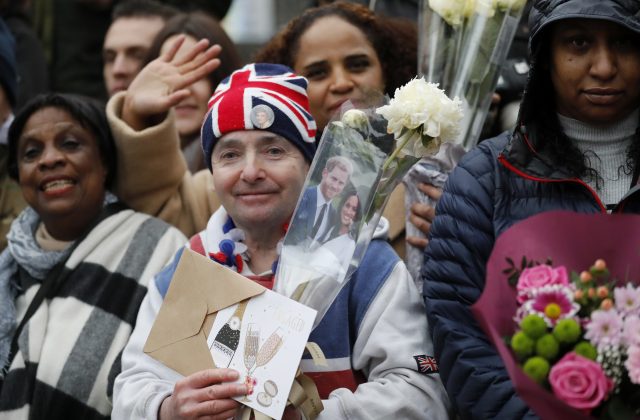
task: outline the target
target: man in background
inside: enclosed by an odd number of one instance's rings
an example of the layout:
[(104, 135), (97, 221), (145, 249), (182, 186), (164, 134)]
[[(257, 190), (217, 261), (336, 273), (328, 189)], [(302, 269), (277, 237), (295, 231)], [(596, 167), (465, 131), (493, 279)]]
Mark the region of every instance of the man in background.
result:
[(164, 26), (165, 22), (179, 11), (175, 8), (165, 5), (153, 0), (131, 0), (117, 5), (113, 11), (112, 22), (105, 36), (103, 47), (103, 72), (106, 89), (109, 97), (120, 91), (126, 90), (133, 79), (141, 69), (149, 49), (155, 37)]

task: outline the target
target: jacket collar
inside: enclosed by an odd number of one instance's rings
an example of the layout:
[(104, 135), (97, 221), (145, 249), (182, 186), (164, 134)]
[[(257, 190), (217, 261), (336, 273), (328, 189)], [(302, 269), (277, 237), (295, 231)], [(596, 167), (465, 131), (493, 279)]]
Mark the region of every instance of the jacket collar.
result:
[[(564, 167), (555, 167), (544, 150), (536, 150), (535, 146), (528, 136), (517, 130), (511, 135), (507, 144), (498, 157), (499, 161), (505, 168), (521, 177), (540, 182), (571, 182), (581, 184), (590, 191), (604, 213), (606, 209), (596, 192), (578, 177), (570, 173)], [(621, 200), (612, 212), (640, 212), (640, 184), (636, 183)]]
[(520, 130), (515, 130), (505, 148), (500, 155), (500, 162), (507, 163), (518, 171), (531, 178), (542, 180), (555, 181), (576, 180), (579, 178), (567, 171), (564, 167), (560, 167), (552, 164), (550, 158), (543, 148), (539, 150), (527, 134), (523, 134)]

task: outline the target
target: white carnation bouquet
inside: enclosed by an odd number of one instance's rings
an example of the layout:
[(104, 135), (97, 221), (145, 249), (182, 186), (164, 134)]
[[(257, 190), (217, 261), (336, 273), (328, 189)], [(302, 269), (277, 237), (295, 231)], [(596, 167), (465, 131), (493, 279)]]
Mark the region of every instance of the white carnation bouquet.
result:
[(457, 143), (461, 144), (468, 150), (478, 142), (499, 77), (499, 71), (505, 60), (516, 31), (526, 0), (421, 0), (422, 5), (421, 9), (419, 47), (419, 70), (430, 82), (437, 83), (449, 96), (461, 98), (465, 113)]
[[(338, 118), (328, 124), (324, 131), (283, 244), (276, 274), (275, 291), (295, 299), (319, 311), (316, 323), (320, 322), (327, 309), (349, 280), (361, 261), (376, 230), (384, 226), (381, 215), (392, 191), (416, 162), (424, 156), (435, 154), (442, 143), (454, 141), (457, 137), (459, 124), (463, 116), (460, 101), (450, 99), (437, 86), (420, 78), (411, 81), (396, 91), (393, 99), (380, 101), (364, 109), (355, 109), (350, 103), (343, 105)], [(315, 197), (319, 197), (323, 176), (327, 175), (327, 162), (336, 158), (351, 161), (352, 171), (342, 193), (330, 202), (336, 216), (327, 226), (324, 234), (314, 229), (318, 214)], [(350, 212), (346, 202), (351, 203), (351, 211), (355, 204), (358, 209)]]
[[(423, 159), (412, 168), (403, 181), (405, 185), (406, 216), (409, 221), (409, 206), (419, 202), (435, 207), (436, 203), (416, 186), (421, 182), (441, 188), (463, 154), (479, 141), (499, 77), (499, 72), (505, 60), (527, 0), (421, 0), (419, 34), (419, 71), (429, 82), (436, 83), (451, 97), (461, 98), (464, 116), (457, 139), (453, 143), (441, 148), (440, 153)], [(406, 264), (419, 285), (419, 272), (423, 262), (423, 250), (409, 245), (406, 250)], [(407, 236), (422, 237), (426, 236), (407, 220), (406, 227)]]
[(394, 151), (386, 162), (384, 169), (396, 163), (396, 159), (405, 156), (412, 156), (418, 158), (436, 153), (442, 143), (455, 141), (460, 131), (459, 123), (462, 118), (461, 103), (458, 98), (451, 100), (436, 84), (427, 82), (422, 78), (416, 78), (397, 90), (389, 104), (378, 108), (376, 112), (384, 117), (388, 123), (387, 132), (393, 133), (397, 144)]

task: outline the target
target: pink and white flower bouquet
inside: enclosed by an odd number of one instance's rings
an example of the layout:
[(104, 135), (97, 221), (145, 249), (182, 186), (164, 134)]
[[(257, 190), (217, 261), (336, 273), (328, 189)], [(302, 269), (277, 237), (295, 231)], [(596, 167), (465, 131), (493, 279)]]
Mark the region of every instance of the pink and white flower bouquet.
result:
[(483, 294), (473, 308), (476, 317), (502, 357), (518, 393), (541, 418), (578, 418), (631, 419), (640, 417), (640, 262), (637, 254), (640, 249), (640, 216), (626, 215), (581, 215), (565, 212), (550, 212), (533, 217), (513, 226), (498, 238), (487, 267), (487, 280)]

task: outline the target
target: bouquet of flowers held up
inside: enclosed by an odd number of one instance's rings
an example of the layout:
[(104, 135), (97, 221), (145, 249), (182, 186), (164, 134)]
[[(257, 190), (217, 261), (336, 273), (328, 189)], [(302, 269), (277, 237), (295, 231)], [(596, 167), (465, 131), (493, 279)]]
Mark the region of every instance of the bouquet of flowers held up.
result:
[[(404, 180), (406, 189), (405, 200), (407, 222), (406, 227), (407, 236), (426, 237), (409, 220), (411, 204), (419, 202), (435, 207), (436, 201), (424, 194), (416, 185), (421, 182), (438, 187), (442, 187), (464, 153), (479, 141), (482, 129), (490, 108), (492, 97), (497, 85), (501, 70), (514, 37), (526, 0), (420, 0), (418, 73), (423, 75), (428, 82), (437, 83), (449, 97), (460, 98), (463, 108), (464, 117), (460, 124), (460, 130), (453, 144), (449, 144), (433, 157), (423, 159), (413, 167)], [(419, 273), (423, 263), (423, 250), (409, 245), (406, 252), (407, 267), (419, 284)]]
[(321, 320), (324, 314), (361, 261), (379, 223), (382, 212), (391, 193), (414, 163), (424, 155), (436, 153), (441, 143), (455, 139), (462, 114), (459, 101), (450, 99), (435, 85), (418, 78), (396, 90), (394, 99), (372, 98), (370, 107), (356, 110), (349, 102), (340, 109), (340, 118), (329, 123), (324, 132), (284, 241), (277, 269), (274, 290), (318, 310), (317, 323)]
[(516, 318), (518, 328), (510, 341), (510, 346), (522, 364), (525, 373), (533, 380), (550, 388), (556, 397), (573, 407), (587, 412), (608, 404), (629, 408), (629, 413), (621, 413), (619, 408), (613, 408), (616, 418), (632, 417), (638, 413), (632, 409), (640, 396), (640, 290), (630, 283), (625, 284), (611, 279), (604, 260), (598, 259), (589, 269), (578, 274), (573, 271), (569, 277), (565, 266), (554, 267), (544, 264), (524, 269), (519, 276), (517, 287), (520, 305)]
[[(453, 142), (459, 134), (460, 121), (464, 118), (459, 98), (450, 99), (436, 84), (426, 82), (423, 78), (411, 80), (408, 84), (397, 90), (389, 104), (379, 108), (375, 111), (384, 117), (388, 122), (387, 132), (393, 133), (395, 141), (395, 148), (383, 164), (379, 184), (377, 189), (376, 198), (385, 202), (393, 189), (413, 165), (420, 159), (426, 156), (433, 156), (438, 152), (442, 144)], [(383, 203), (379, 203), (374, 209), (381, 208)]]
[(430, 82), (439, 83), (441, 88), (451, 97), (458, 97), (462, 100), (465, 116), (457, 142), (468, 150), (478, 142), (498, 80), (500, 71), (514, 37), (526, 0), (422, 0), (419, 46), (419, 70)]
[[(482, 296), (473, 308), (476, 317), (500, 354), (518, 393), (541, 418), (586, 418), (591, 415), (598, 418), (631, 419), (640, 416), (640, 265), (637, 256), (639, 241), (635, 236), (640, 230), (640, 217), (631, 215), (580, 215), (564, 212), (552, 212), (539, 215), (513, 226), (499, 237), (487, 267), (487, 282)], [(623, 244), (613, 238), (624, 237)], [(500, 302), (501, 307), (490, 308)], [(518, 267), (513, 261), (522, 261)], [(624, 231), (624, 236), (615, 234)]]

